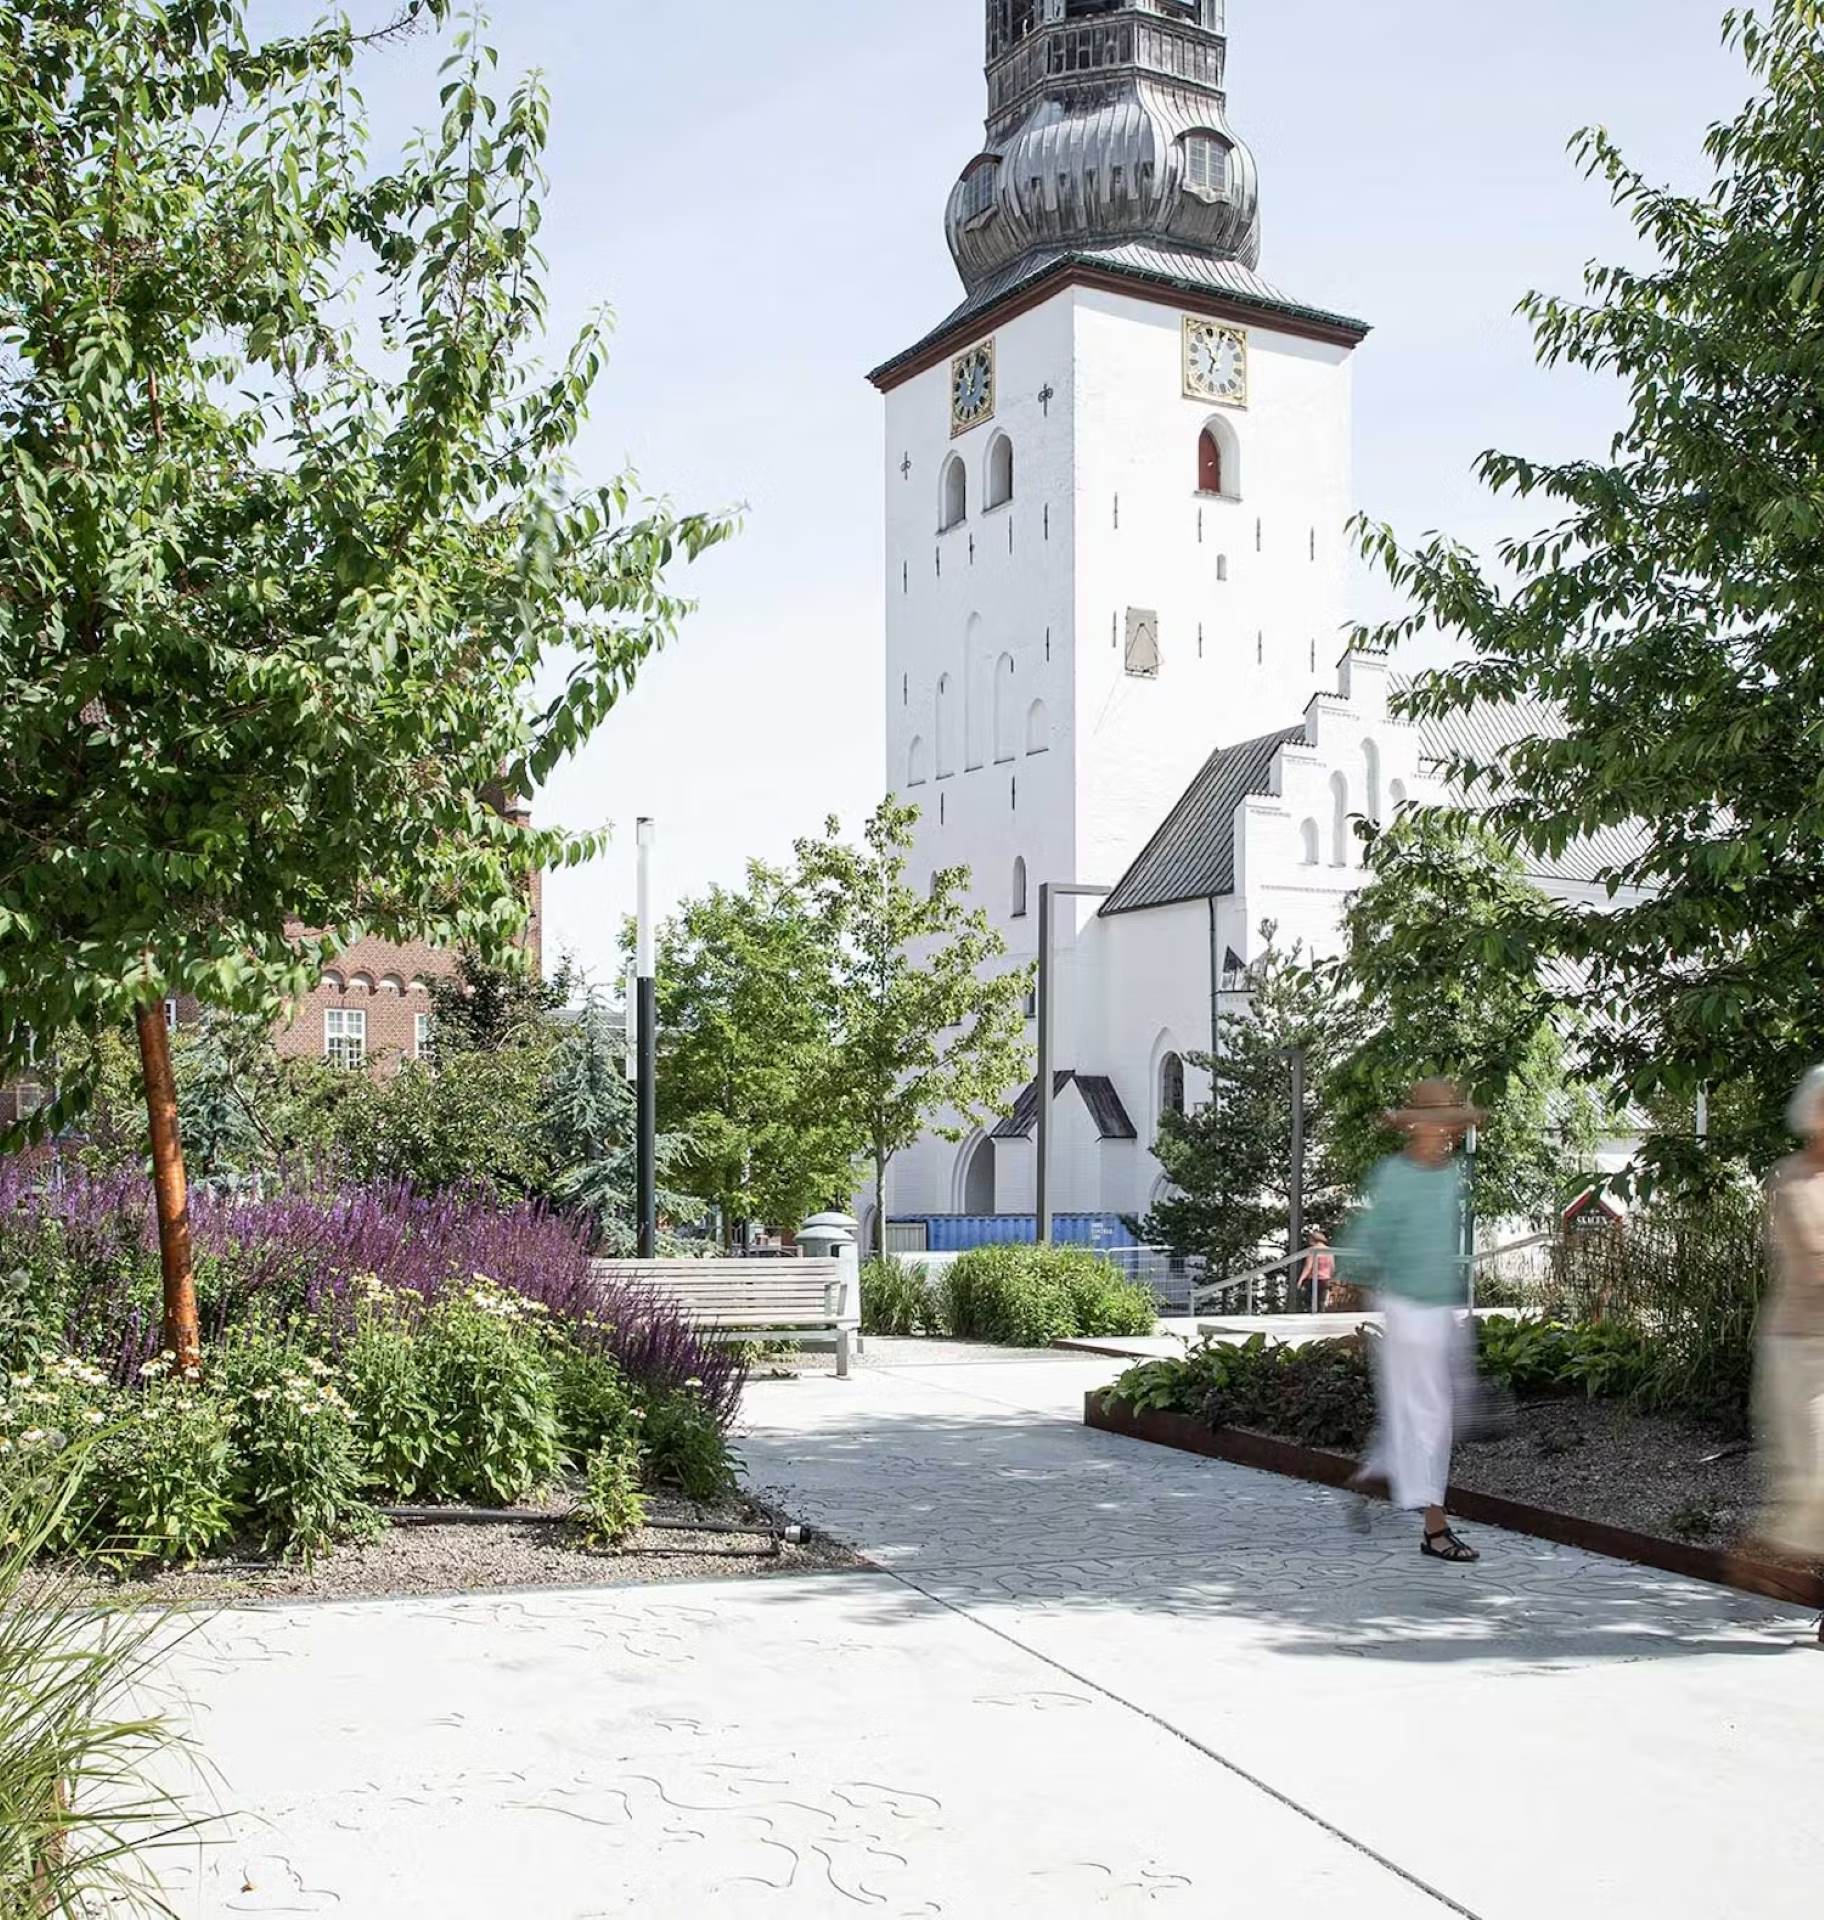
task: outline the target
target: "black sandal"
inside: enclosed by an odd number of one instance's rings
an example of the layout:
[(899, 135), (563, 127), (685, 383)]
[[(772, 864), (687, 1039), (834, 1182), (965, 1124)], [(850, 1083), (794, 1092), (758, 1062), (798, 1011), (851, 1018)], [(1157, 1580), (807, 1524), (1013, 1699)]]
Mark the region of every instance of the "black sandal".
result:
[(1423, 1555), (1452, 1564), (1471, 1564), (1479, 1562), (1481, 1554), (1463, 1541), (1448, 1526), (1435, 1532), (1428, 1532), (1424, 1537), (1421, 1550)]

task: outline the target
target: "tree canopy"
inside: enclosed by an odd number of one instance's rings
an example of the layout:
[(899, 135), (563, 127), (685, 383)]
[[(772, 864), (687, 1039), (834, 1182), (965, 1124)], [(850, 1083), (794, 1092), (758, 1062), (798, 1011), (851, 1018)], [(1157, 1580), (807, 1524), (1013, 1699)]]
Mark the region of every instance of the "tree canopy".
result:
[[(1544, 860), (1593, 835), (1604, 848), (1601, 898), (1580, 911), (1524, 903), (1508, 930), (1540, 958), (1568, 962), (1592, 1059), (1623, 1097), (1654, 1113), (1690, 1112), (1700, 1087), (1714, 1090), (1712, 1148), (1766, 1160), (1780, 1148), (1784, 1097), (1803, 1068), (1824, 1055), (1824, 266), (1824, 145), (1817, 134), (1824, 87), (1824, 26), (1815, 0), (1775, 0), (1765, 11), (1731, 11), (1724, 26), (1759, 87), (1740, 113), (1707, 134), (1713, 183), (1700, 194), (1675, 193), (1644, 178), (1600, 129), (1581, 135), (1575, 151), (1628, 217), (1650, 257), (1642, 267), (1592, 266), (1582, 301), (1534, 295), (1525, 302), (1542, 362), (1614, 377), (1626, 389), (1626, 420), (1605, 452), (1556, 464), (1493, 451), (1479, 465), (1490, 489), (1550, 511), (1540, 533), (1504, 544), (1490, 566), (1448, 538), (1404, 548), (1389, 528), (1365, 527), (1364, 545), (1411, 600), (1407, 616), (1360, 636), (1384, 650), (1431, 626), (1463, 650), (1458, 665), (1420, 677), (1404, 708), (1421, 717), (1536, 700), (1564, 724), (1535, 729), (1491, 766), (1464, 752), (1449, 772), (1499, 836)], [(1663, 1130), (1647, 1144), (1649, 1171), (1675, 1171), (1697, 1143)]]
[(682, 907), (658, 932), (659, 1067), (657, 1088), (660, 1126), (680, 1135), (679, 1177), (716, 1207), (726, 1237), (741, 1223), (758, 1221), (791, 1227), (852, 1194), (858, 1147), (838, 1100), (833, 998), (829, 959), (796, 876), (753, 861), (741, 890), (714, 887)]
[(1032, 970), (1004, 968), (1005, 944), (983, 911), (967, 907), (970, 873), (964, 868), (939, 869), (923, 887), (907, 882), (907, 858), (919, 811), (891, 797), (866, 822), (859, 847), (845, 842), (833, 818), (821, 838), (799, 842), (797, 866), (822, 949), (829, 958), (837, 1067), (835, 1103), (876, 1174), (878, 1248), (885, 1252), (889, 1164), (930, 1128), (953, 1140), (987, 1116), (1004, 1113), (1019, 1081), (1031, 1071), (1024, 1012)]
[(1368, 841), (1368, 881), (1345, 907), (1343, 951), (1317, 969), (1315, 985), (1352, 1031), (1347, 1044), (1330, 1049), (1323, 1091), (1325, 1123), (1340, 1173), (1353, 1184), (1398, 1144), (1383, 1119), (1423, 1077), (1451, 1078), (1486, 1112), (1473, 1163), (1476, 1210), (1488, 1219), (1544, 1219), (1554, 1216), (1573, 1172), (1588, 1169), (1600, 1129), (1601, 1107), (1579, 1075), (1581, 1027), (1540, 967), (1522, 928), (1549, 909), (1516, 856), (1473, 821), (1435, 809), (1404, 816)]
[[(529, 875), (589, 856), (597, 837), (513, 826), (498, 796), (530, 793), (611, 708), (684, 611), (665, 583), (668, 564), (721, 538), (726, 523), (641, 501), (631, 477), (578, 486), (566, 466), (605, 350), (597, 321), (548, 369), (534, 359), (546, 312), (538, 233), (547, 101), (535, 81), (497, 98), (494, 53), (464, 32), (445, 67), (442, 125), (391, 167), (370, 166), (354, 70), (374, 39), (346, 25), (256, 44), (241, 1), (17, 0), (0, 53), (0, 1076), (22, 1065), (33, 1035), (96, 1034), (168, 992), (267, 1017), (360, 931), (508, 956), (525, 924)], [(441, 23), (448, 0), (408, 0), (380, 29)], [(41, 1125), (63, 1119), (89, 1091), (76, 1070)]]
[[(472, 29), (457, 34), (443, 72), (441, 125), (390, 167), (370, 166), (355, 65), (378, 41), (449, 18), (451, 0), (406, 0), (364, 34), (343, 17), (302, 35), (255, 41), (245, 0), (14, 0), (0, 54), (0, 1078), (72, 1036), (89, 1043), (130, 1017), (139, 1029), (165, 1276), (167, 1339), (191, 1369), (199, 1358), (176, 1088), (159, 1000), (186, 993), (219, 1010), (269, 1019), (363, 931), (510, 958), (528, 918), (533, 874), (589, 857), (600, 837), (521, 828), (506, 802), (532, 793), (617, 702), (684, 611), (665, 583), (669, 564), (722, 538), (727, 523), (639, 501), (629, 475), (583, 488), (567, 466), (605, 350), (598, 320), (548, 369), (535, 360), (547, 310), (538, 240), (548, 105), (536, 80), (497, 98), (496, 57)], [(33, 1133), (66, 1121), (93, 1097), (92, 1046), (75, 1045)]]

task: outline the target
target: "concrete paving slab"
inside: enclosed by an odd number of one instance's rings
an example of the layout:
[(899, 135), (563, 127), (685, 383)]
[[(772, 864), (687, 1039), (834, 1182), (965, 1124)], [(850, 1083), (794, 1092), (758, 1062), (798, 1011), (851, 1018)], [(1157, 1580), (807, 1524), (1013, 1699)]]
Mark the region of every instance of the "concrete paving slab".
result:
[(232, 1844), (198, 1857), (172, 1887), (178, 1912), (208, 1915), (340, 1913), (382, 1920), (589, 1920), (606, 1914), (771, 1916), (1206, 1915), (1241, 1900), (1253, 1912), (1418, 1920), (1449, 1911), (1425, 1892), (1134, 1713), (897, 1581), (871, 1574), (673, 1588), (658, 1596), (584, 1594), (295, 1609), (222, 1618), (185, 1655), (225, 1805), (247, 1811)]
[(1083, 1430), (1080, 1397), (1120, 1368), (1114, 1360), (936, 1369), (909, 1348), (885, 1354), (850, 1401), (786, 1404), (791, 1389), (754, 1389), (745, 1444), (755, 1479), (786, 1489), (793, 1506), (879, 1556), (905, 1583), (1054, 1664), (1059, 1674), (1172, 1726), (1486, 1920), (1534, 1920), (1534, 1916), (1809, 1916), (1824, 1872), (1824, 1831), (1797, 1808), (1824, 1741), (1824, 1664), (1809, 1617), (1764, 1601), (1484, 1529), (1482, 1567), (1444, 1570), (1419, 1560), (1414, 1523), (1336, 1493)]

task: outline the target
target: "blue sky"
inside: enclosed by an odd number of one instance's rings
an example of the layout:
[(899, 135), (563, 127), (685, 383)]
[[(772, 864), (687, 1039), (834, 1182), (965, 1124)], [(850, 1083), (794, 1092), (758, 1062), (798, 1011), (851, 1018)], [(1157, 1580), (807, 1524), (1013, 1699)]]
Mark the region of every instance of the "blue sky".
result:
[[(547, 229), (555, 336), (604, 300), (619, 314), (614, 352), (580, 456), (584, 475), (602, 478), (630, 460), (648, 487), (690, 507), (745, 505), (745, 532), (689, 576), (701, 610), (579, 760), (540, 797), (540, 816), (578, 827), (614, 822), (618, 849), (597, 866), (550, 880), (546, 938), (605, 977), (633, 891), (633, 817), (658, 818), (662, 900), (737, 876), (750, 855), (777, 858), (832, 811), (854, 822), (881, 791), (881, 421), (865, 371), (927, 331), (960, 297), (940, 222), (949, 184), (981, 143), (983, 0), (498, 0), (490, 35), (507, 74), (541, 67), (554, 93)], [(1412, 536), (1440, 527), (1482, 547), (1519, 526), (1476, 489), (1470, 463), (1489, 445), (1551, 457), (1601, 450), (1618, 417), (1616, 395), (1597, 381), (1537, 370), (1514, 303), (1531, 287), (1574, 293), (1586, 259), (1629, 251), (1626, 229), (1564, 152), (1580, 125), (1604, 123), (1648, 173), (1688, 186), (1703, 181), (1702, 131), (1749, 92), (1739, 61), (1720, 47), (1721, 0), (1398, 0), (1230, 0), (1230, 118), (1262, 161), (1266, 276), (1303, 299), (1370, 319), (1376, 330), (1357, 358), (1358, 504)], [(423, 42), (369, 60), (361, 79), (383, 151), (436, 113), (435, 48)], [(254, 16), (289, 22), (314, 8), (270, 0)], [(1385, 593), (1364, 574), (1356, 611), (1382, 611)]]

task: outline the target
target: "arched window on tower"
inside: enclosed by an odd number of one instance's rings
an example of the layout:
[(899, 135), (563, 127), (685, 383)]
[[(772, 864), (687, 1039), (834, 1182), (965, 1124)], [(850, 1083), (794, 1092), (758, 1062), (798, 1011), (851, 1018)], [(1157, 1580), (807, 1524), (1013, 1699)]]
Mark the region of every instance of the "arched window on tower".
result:
[(1045, 702), (1040, 699), (1032, 702), (1027, 714), (1027, 754), (1032, 755), (1048, 752), (1050, 744), (1050, 726), (1048, 712)]
[(907, 785), (909, 789), (923, 786), (929, 780), (929, 764), (926, 743), (922, 737), (914, 737), (908, 750)]
[(1028, 912), (1028, 871), (1024, 856), (1016, 857), (1013, 868), (1011, 902), (1011, 918), (1025, 918)]
[(1226, 418), (1214, 416), (1207, 420), (1199, 434), (1197, 456), (1197, 490), (1200, 496), (1232, 500), (1241, 499), (1241, 445), (1234, 425)]
[(1363, 747), (1365, 778), (1364, 811), (1369, 822), (1378, 826), (1382, 818), (1381, 793), (1381, 768), (1379, 750), (1373, 741), (1365, 741)]
[(1308, 867), (1317, 867), (1320, 863), (1320, 829), (1316, 819), (1306, 819), (1300, 828), (1301, 838), (1302, 864)]
[(936, 702), (936, 773), (939, 780), (954, 775), (958, 730), (957, 694), (953, 676), (946, 674), (938, 682)]
[(960, 456), (952, 455), (945, 465), (943, 472), (940, 523), (940, 531), (947, 531), (963, 523), (967, 517), (967, 474), (965, 465)]
[(1396, 779), (1389, 786), (1389, 811), (1396, 816), (1407, 805), (1408, 795), (1404, 782)]
[(1221, 495), (1223, 491), (1222, 455), (1214, 432), (1206, 427), (1200, 434), (1198, 446), (1198, 491), (1203, 494)]
[(995, 438), (988, 456), (985, 507), (993, 509), (1010, 503), (1014, 495), (1014, 453), (1010, 437), (1003, 433)]
[(1339, 770), (1332, 776), (1331, 785), (1333, 804), (1332, 865), (1338, 868), (1346, 867), (1349, 863), (1350, 820), (1347, 777)]
[(1159, 1111), (1162, 1120), (1167, 1114), (1183, 1117), (1186, 1111), (1185, 1074), (1184, 1060), (1177, 1052), (1169, 1052), (1162, 1059), (1160, 1068)]
[(1018, 720), (1015, 690), (1015, 660), (1009, 652), (998, 656), (994, 669), (992, 722), (994, 758), (997, 764), (1013, 761), (1018, 751)]

